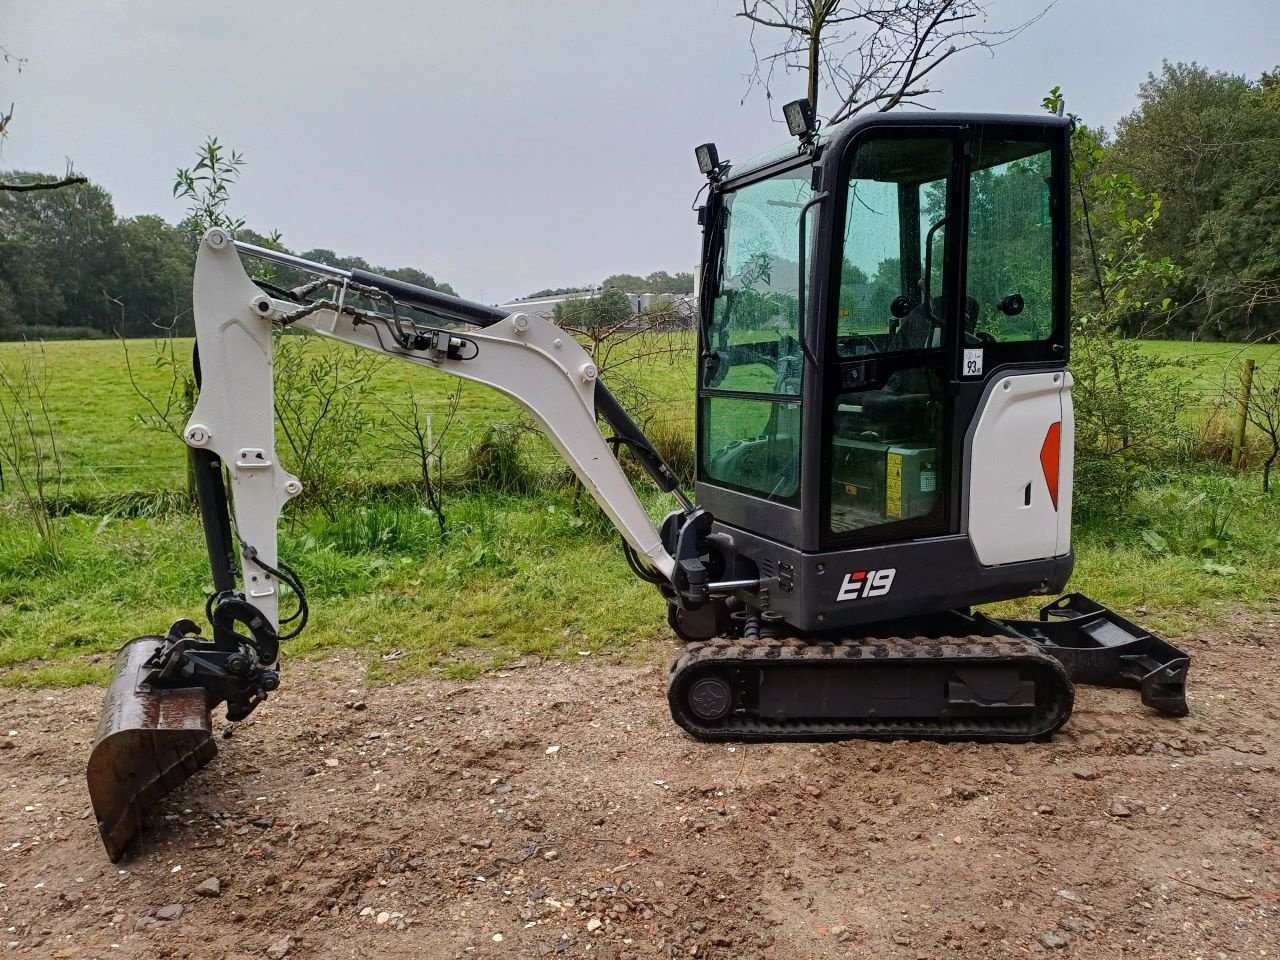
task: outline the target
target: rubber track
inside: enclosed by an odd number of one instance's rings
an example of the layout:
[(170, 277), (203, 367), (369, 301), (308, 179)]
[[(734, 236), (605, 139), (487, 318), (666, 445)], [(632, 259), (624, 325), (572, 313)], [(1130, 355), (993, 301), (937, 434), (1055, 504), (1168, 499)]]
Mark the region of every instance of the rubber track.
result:
[[(688, 643), (671, 668), (668, 683), (668, 699), (674, 721), (694, 737), (701, 740), (746, 742), (850, 739), (1015, 742), (1045, 739), (1062, 726), (1071, 714), (1075, 689), (1062, 664), (1028, 640), (971, 636), (939, 638), (846, 639), (837, 641), (808, 641), (798, 638), (722, 638)], [(1020, 662), (1031, 664), (1041, 672), (1037, 679), (1037, 702), (1030, 716), (942, 719), (930, 719), (770, 720), (734, 713), (708, 726), (685, 709), (685, 691), (705, 669), (745, 668), (758, 669), (781, 664), (828, 662), (830, 669), (857, 669), (853, 664), (865, 660), (880, 662), (915, 658), (998, 665)]]

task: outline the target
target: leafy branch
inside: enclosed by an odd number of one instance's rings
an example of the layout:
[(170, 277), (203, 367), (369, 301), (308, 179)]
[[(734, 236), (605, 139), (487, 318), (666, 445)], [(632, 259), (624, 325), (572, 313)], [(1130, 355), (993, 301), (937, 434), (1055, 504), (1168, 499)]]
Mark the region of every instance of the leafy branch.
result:
[(202, 232), (213, 227), (221, 227), (233, 232), (244, 228), (244, 218), (232, 218), (226, 211), (230, 196), (230, 188), (238, 179), (245, 161), (239, 152), (224, 148), (215, 137), (209, 136), (201, 148), (197, 162), (193, 167), (179, 169), (176, 173), (172, 193), (176, 199), (190, 199), (189, 215)]

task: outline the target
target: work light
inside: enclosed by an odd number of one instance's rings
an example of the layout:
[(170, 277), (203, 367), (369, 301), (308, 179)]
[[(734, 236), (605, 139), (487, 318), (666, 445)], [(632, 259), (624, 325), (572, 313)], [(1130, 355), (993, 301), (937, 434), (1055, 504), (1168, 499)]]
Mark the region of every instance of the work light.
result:
[(703, 175), (711, 177), (719, 167), (718, 151), (714, 143), (709, 142), (695, 147), (695, 154), (700, 171)]
[(804, 98), (783, 105), (783, 112), (790, 133), (794, 136), (806, 141), (812, 137), (815, 128), (813, 109), (808, 99)]

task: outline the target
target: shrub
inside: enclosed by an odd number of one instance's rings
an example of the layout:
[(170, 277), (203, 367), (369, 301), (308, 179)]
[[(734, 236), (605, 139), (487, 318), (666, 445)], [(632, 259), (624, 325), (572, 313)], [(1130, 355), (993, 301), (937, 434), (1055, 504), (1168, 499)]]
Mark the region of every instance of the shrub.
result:
[(530, 493), (540, 487), (538, 472), (530, 462), (524, 443), (529, 431), (527, 426), (515, 424), (490, 424), (468, 454), (463, 473), (463, 483), (467, 488), (512, 493)]
[(1072, 506), (1074, 518), (1083, 522), (1113, 519), (1123, 515), (1133, 504), (1137, 490), (1146, 472), (1142, 466), (1121, 458), (1099, 457), (1076, 458)]
[(38, 325), (21, 325), (7, 328), (0, 332), (0, 340), (19, 341), (88, 340), (104, 339), (109, 335), (95, 328), (82, 326), (58, 326)]
[(656, 449), (683, 484), (688, 485), (693, 483), (695, 471), (695, 447), (690, 424), (685, 422), (664, 420), (655, 422), (649, 429), (648, 436)]

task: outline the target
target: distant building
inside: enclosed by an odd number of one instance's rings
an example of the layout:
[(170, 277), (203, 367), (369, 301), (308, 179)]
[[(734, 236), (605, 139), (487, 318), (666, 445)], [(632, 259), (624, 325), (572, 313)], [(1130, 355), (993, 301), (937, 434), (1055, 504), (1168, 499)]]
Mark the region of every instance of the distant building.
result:
[[(673, 326), (691, 326), (696, 312), (696, 297), (688, 294), (659, 294), (645, 293), (639, 294), (625, 293), (634, 314), (639, 314), (657, 305), (669, 303), (681, 319)], [(578, 300), (590, 299), (601, 294), (602, 287), (559, 295), (522, 299), (499, 304), (497, 308), (513, 312), (519, 312), (551, 318), (561, 304)]]

